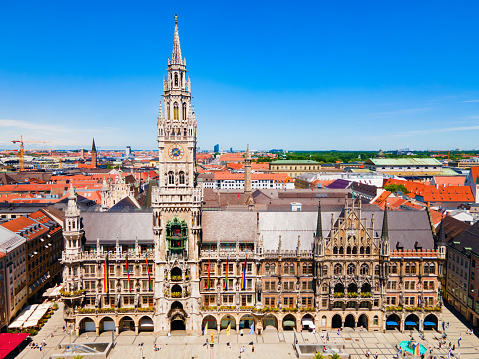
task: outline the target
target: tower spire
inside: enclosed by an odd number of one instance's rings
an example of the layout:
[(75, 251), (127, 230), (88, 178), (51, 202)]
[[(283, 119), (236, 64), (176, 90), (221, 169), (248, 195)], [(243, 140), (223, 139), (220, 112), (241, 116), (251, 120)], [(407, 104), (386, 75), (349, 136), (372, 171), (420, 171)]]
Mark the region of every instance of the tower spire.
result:
[(388, 233), (388, 225), (387, 210), (387, 206), (386, 204), (384, 211), (383, 221), (382, 228), (381, 239), (387, 239), (389, 238)]
[(178, 17), (175, 13), (175, 25), (174, 40), (173, 47), (172, 56), (170, 64), (176, 64), (183, 65), (183, 59), (182, 59), (180, 43), (178, 28), (177, 24), (178, 22)]
[(319, 199), (318, 205), (318, 209), (317, 226), (315, 239), (317, 240), (321, 240), (322, 238), (322, 229), (321, 210), (321, 200)]

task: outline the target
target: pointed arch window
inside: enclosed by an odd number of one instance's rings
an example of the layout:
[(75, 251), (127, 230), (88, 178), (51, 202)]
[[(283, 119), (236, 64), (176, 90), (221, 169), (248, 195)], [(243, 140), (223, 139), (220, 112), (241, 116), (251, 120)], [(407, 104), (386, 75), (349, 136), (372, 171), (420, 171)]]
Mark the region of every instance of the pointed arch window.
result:
[(179, 174), (179, 183), (180, 185), (184, 185), (185, 183), (185, 174), (182, 170)]
[(170, 185), (174, 185), (174, 174), (171, 170), (169, 173), (168, 171), (168, 184)]
[(175, 73), (174, 77), (175, 81), (175, 86), (178, 86), (178, 73)]
[(349, 264), (347, 268), (347, 274), (350, 275), (355, 275), (355, 271), (356, 273), (355, 268), (356, 270), (355, 266), (356, 265), (350, 264)]
[(187, 113), (187, 107), (186, 103), (183, 103), (182, 110), (182, 115), (183, 121), (186, 121)]
[(369, 275), (369, 266), (366, 264), (362, 264), (360, 270), (360, 275)]
[(179, 107), (177, 102), (175, 102), (174, 105), (174, 120), (179, 120)]
[(334, 267), (334, 275), (342, 275), (342, 265), (340, 264), (336, 264)]

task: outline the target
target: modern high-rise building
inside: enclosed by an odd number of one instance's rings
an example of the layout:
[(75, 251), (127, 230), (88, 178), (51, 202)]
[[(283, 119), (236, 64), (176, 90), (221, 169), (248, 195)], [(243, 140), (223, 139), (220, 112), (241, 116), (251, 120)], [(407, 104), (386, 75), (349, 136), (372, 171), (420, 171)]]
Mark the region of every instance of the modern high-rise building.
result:
[[(435, 236), (427, 211), (387, 212), (350, 197), (322, 207), (319, 195), (314, 200), (314, 209), (307, 210), (296, 204), (305, 194), (279, 192), (277, 200), (289, 206), (269, 207), (256, 201), (265, 199), (266, 194), (253, 192), (251, 182), (251, 157), (248, 149), (245, 159), (245, 190), (234, 192), (205, 192), (196, 180), (197, 124), (190, 90), (191, 85), (181, 51), (177, 23), (175, 19), (173, 50), (163, 85), (164, 104), (160, 106), (157, 122), (157, 135), (159, 151), (159, 181), (152, 189), (152, 211), (138, 212), (79, 212), (73, 188), (68, 198), (64, 231), (65, 249), (63, 256), (65, 290), (63, 294), (66, 321), (81, 331), (129, 330), (165, 333), (180, 330), (199, 334), (207, 326), (211, 329), (254, 329), (261, 332), (267, 325), (284, 330), (314, 327), (318, 330), (360, 326), (371, 331), (381, 331), (390, 328), (406, 329), (414, 327), (420, 330), (437, 327), (441, 317), (440, 278), (445, 257), (445, 244)], [(214, 208), (206, 204), (215, 197), (220, 205)]]
[(131, 146), (126, 146), (125, 152), (125, 156), (128, 157), (132, 156), (131, 155)]
[(217, 153), (220, 151), (220, 147), (219, 144), (215, 144), (217, 145), (214, 145), (214, 152)]

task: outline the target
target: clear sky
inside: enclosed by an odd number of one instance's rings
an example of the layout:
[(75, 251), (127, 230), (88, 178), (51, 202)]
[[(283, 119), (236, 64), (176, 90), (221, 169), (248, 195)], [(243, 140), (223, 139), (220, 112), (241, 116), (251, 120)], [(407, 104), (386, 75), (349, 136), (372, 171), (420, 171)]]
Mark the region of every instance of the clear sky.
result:
[[(0, 3), (0, 148), (18, 148), (9, 142), (23, 134), (24, 139), (52, 141), (45, 148), (90, 148), (92, 136), (100, 149), (117, 148), (156, 149), (156, 118), (163, 89), (162, 80), (172, 48), (175, 12), (179, 17), (180, 41), (190, 74), (198, 127), (198, 145), (203, 149), (212, 149), (217, 142), (225, 149), (242, 149), (249, 143), (252, 149), (282, 148), (292, 150), (361, 150), (395, 149), (408, 146), (412, 149), (479, 149), (479, 50), (478, 1), (292, 1), (39, 1), (4, 1)], [(41, 145), (27, 144), (30, 149)]]

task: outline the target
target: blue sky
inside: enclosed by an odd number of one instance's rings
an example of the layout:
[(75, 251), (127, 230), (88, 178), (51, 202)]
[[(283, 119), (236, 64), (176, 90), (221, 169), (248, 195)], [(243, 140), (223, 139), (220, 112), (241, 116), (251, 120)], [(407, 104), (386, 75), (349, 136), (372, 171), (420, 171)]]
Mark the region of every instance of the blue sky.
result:
[(9, 141), (22, 135), (29, 140), (48, 140), (47, 148), (90, 148), (92, 136), (100, 149), (117, 148), (156, 149), (156, 118), (163, 87), (162, 80), (172, 48), (175, 12), (179, 15), (180, 41), (191, 78), (198, 128), (198, 146), (210, 150), (217, 142), (225, 148), (242, 149), (248, 142), (253, 149), (283, 148), (293, 150), (363, 150), (394, 149), (407, 146), (413, 149), (479, 149), (479, 28), (477, 24), (479, 1), (311, 1), (173, 2), (149, 1), (46, 1), (0, 2), (0, 148), (17, 148)]

